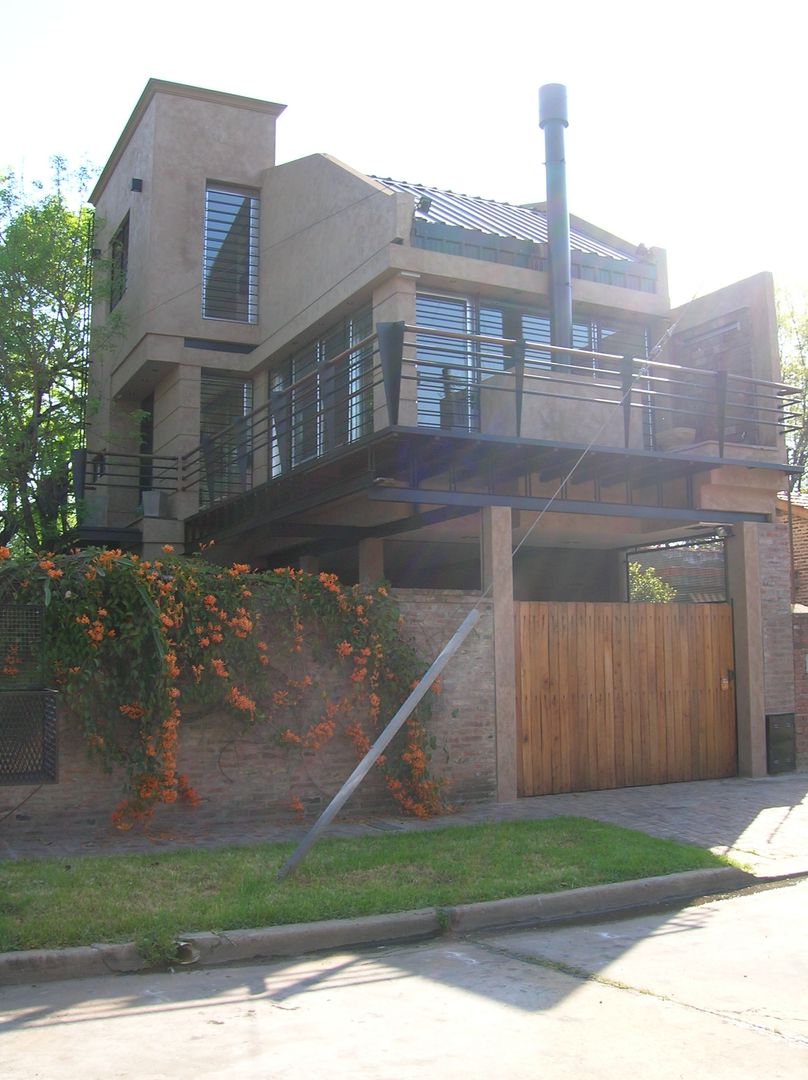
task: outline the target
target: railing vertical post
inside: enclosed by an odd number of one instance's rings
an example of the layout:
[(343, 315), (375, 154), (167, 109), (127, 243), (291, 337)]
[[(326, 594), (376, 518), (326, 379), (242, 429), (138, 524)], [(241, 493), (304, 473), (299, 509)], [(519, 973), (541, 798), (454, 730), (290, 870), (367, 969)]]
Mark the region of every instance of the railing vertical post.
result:
[(716, 396), (717, 432), (719, 457), (724, 457), (724, 448), (726, 428), (726, 411), (728, 376), (728, 371), (716, 371)]
[(380, 322), (376, 327), (379, 345), (379, 355), (388, 413), (388, 419), (391, 426), (398, 425), (399, 413), (405, 322)]
[(620, 364), (621, 372), (621, 401), (623, 413), (624, 431), (624, 445), (627, 449), (630, 444), (630, 427), (632, 402), (631, 402), (633, 382), (633, 358), (628, 355), (624, 355)]
[(515, 388), (515, 414), (516, 436), (521, 437), (525, 363), (526, 355), (526, 343), (523, 338), (515, 341), (513, 348), (513, 357)]

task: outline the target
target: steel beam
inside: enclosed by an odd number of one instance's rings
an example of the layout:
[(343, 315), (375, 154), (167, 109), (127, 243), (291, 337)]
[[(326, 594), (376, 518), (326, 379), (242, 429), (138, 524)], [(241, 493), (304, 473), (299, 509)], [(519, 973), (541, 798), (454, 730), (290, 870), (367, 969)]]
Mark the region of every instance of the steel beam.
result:
[(545, 498), (415, 489), (374, 489), (367, 494), (370, 501), (430, 503), (451, 506), (465, 506), (472, 508), (503, 506), (535, 512), (567, 513), (611, 517), (619, 517), (719, 524), (733, 524), (745, 521), (766, 523), (770, 517), (766, 514), (747, 512), (733, 512), (634, 504), (599, 503), (590, 501)]

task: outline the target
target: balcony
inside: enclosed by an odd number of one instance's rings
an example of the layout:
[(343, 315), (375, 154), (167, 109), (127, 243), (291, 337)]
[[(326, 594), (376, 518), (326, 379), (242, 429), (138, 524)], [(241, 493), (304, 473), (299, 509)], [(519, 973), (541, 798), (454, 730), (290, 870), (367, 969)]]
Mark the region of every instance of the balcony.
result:
[(483, 505), (486, 499), (520, 497), (525, 506), (569, 497), (569, 512), (619, 512), (618, 503), (638, 512), (690, 508), (698, 520), (692, 477), (725, 466), (772, 470), (778, 475), (787, 467), (784, 436), (795, 424), (796, 391), (782, 384), (723, 372), (707, 372), (647, 359), (550, 346), (546, 343), (460, 333), (390, 322), (287, 386), (276, 379), (267, 402), (177, 459), (155, 456), (84, 454), (84, 491), (106, 487), (129, 492), (130, 518), (146, 497), (163, 504), (174, 491), (193, 498), (200, 509), (187, 520), (190, 543), (221, 530), (238, 530), (258, 521), (275, 522), (363, 493), (372, 501)]

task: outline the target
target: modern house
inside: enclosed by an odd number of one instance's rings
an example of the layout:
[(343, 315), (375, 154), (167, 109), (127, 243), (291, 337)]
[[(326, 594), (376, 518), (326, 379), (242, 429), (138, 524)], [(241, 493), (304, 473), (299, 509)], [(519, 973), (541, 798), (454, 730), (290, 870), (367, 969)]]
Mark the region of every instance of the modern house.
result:
[[(97, 402), (77, 464), (76, 487), (85, 507), (82, 537), (153, 553), (166, 541), (187, 552), (215, 539), (215, 558), (266, 568), (288, 564), (337, 572), (348, 581), (387, 578), (395, 588), (483, 592), (492, 609), (497, 796), (766, 772), (766, 717), (793, 713), (793, 673), (781, 650), (790, 621), (788, 534), (775, 517), (776, 494), (784, 485), (788, 390), (780, 384), (772, 281), (764, 273), (673, 310), (669, 304), (664, 250), (637, 246), (567, 213), (563, 192), (564, 97), (556, 87), (544, 98), (542, 124), (548, 137), (548, 203), (517, 206), (362, 174), (324, 153), (275, 166), (275, 124), (283, 105), (154, 80), (147, 85), (91, 195), (100, 223), (96, 243), (108, 290), (95, 306), (96, 321), (118, 312), (123, 327), (114, 348), (93, 356), (90, 392)], [(724, 594), (708, 604), (628, 605), (625, 570), (630, 551), (705, 538), (724, 554)]]

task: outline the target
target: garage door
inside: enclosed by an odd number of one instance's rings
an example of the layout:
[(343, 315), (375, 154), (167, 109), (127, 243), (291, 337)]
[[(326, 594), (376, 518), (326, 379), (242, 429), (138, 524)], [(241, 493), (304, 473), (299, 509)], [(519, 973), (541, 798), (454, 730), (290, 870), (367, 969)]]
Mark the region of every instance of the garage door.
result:
[(626, 604), (519, 602), (515, 604), (519, 794), (523, 796), (734, 776), (737, 772), (737, 755), (731, 608), (729, 604)]

